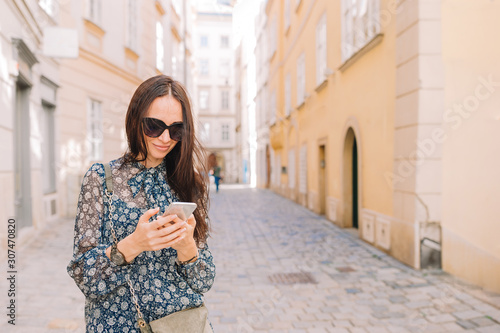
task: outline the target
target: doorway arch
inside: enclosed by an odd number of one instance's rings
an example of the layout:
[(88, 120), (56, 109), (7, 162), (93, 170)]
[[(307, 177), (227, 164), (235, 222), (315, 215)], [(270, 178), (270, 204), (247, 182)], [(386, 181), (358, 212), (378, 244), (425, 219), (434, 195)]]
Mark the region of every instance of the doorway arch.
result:
[(359, 214), (361, 206), (360, 201), (360, 189), (359, 172), (360, 168), (359, 153), (359, 144), (354, 129), (349, 127), (345, 136), (343, 154), (343, 214), (343, 227), (359, 229)]

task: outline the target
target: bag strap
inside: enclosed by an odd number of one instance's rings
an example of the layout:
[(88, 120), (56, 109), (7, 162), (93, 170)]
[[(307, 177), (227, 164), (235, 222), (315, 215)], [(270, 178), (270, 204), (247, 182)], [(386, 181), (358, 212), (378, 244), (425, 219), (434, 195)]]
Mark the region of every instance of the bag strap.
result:
[[(117, 245), (118, 241), (112, 220), (113, 202), (113, 184), (111, 168), (109, 162), (104, 164), (105, 175), (105, 179), (106, 187), (105, 193), (108, 198), (109, 210), (109, 218), (112, 235), (115, 242)], [(133, 285), (128, 276), (126, 276), (126, 280), (130, 290), (132, 297), (132, 301), (133, 301), (137, 311), (137, 320), (141, 333), (152, 333), (151, 327), (149, 325), (145, 320), (139, 306), (137, 297), (135, 294)]]
[(105, 163), (107, 164), (104, 164), (105, 175), (106, 191), (112, 194), (113, 192), (113, 184), (111, 168), (109, 163)]

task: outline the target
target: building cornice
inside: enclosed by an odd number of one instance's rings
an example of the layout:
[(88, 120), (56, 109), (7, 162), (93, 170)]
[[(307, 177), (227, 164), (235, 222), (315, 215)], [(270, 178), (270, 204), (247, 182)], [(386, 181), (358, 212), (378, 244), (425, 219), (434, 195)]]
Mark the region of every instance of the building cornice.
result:
[(35, 55), (26, 44), (22, 39), (16, 38), (12, 38), (12, 42), (14, 46), (15, 46), (17, 51), (17, 55), (30, 67), (39, 62)]
[(338, 69), (342, 72), (344, 71), (354, 63), (365, 54), (369, 52), (371, 50), (376, 46), (382, 42), (384, 34), (380, 33), (376, 35), (373, 38), (359, 50), (341, 64)]
[(107, 70), (116, 74), (131, 82), (136, 85), (139, 85), (142, 81), (140, 78), (123, 69), (108, 61), (102, 58), (83, 48), (80, 48), (80, 58), (90, 61), (90, 62), (102, 67)]

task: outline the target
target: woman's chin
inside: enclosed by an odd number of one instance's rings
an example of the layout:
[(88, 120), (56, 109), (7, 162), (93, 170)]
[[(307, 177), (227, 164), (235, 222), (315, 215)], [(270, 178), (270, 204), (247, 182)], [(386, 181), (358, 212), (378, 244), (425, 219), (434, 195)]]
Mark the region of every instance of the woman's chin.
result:
[(153, 167), (159, 165), (163, 160), (167, 153), (160, 153), (156, 152), (154, 153), (150, 153), (148, 156), (148, 161), (150, 165), (149, 167)]

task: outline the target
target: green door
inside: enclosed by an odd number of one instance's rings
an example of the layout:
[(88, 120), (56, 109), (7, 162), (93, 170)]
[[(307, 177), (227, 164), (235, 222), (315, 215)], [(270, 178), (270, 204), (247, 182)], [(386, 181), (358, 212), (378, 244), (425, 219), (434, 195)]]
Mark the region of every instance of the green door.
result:
[(358, 228), (358, 163), (357, 144), (354, 136), (352, 155), (352, 195), (353, 193), (352, 202), (352, 224), (353, 228)]

